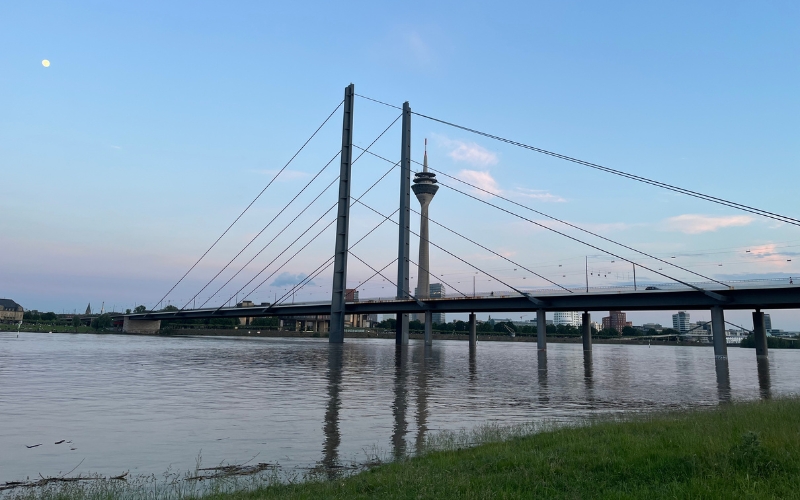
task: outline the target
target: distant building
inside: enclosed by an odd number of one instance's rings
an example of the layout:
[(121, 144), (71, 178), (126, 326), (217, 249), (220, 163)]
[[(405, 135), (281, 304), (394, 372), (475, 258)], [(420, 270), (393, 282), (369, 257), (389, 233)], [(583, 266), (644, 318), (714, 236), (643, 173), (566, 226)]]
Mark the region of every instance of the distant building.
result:
[[(251, 324), (253, 319), (252, 317), (239, 317), (239, 325), (247, 326)], [(240, 308), (247, 307), (254, 307), (255, 304), (249, 300), (244, 300), (238, 303), (236, 307)]]
[[(433, 283), (429, 285), (429, 291), (428, 298), (434, 299), (445, 298), (446, 296), (446, 288), (440, 283)], [(432, 312), (432, 323), (439, 324), (446, 324), (446, 314), (442, 312)], [(414, 319), (424, 323), (424, 314), (414, 314)], [(416, 287), (414, 291), (414, 296), (419, 296), (418, 287)]]
[(655, 332), (660, 332), (663, 330), (663, 326), (661, 324), (655, 323), (646, 323), (642, 325), (642, 330), (647, 331), (652, 330), (650, 329), (657, 331)]
[(11, 299), (0, 299), (0, 321), (5, 322), (18, 322), (23, 320), (24, 308)]
[(582, 316), (580, 312), (569, 311), (567, 312), (555, 312), (554, 315), (553, 324), (557, 326), (560, 325), (566, 325), (578, 327), (582, 326)]
[(602, 318), (602, 325), (603, 329), (613, 329), (620, 333), (621, 333), (625, 326), (632, 326), (632, 323), (627, 321), (626, 317), (626, 313), (621, 311), (610, 311), (608, 316)]
[(690, 314), (684, 311), (681, 311), (676, 314), (672, 315), (673, 329), (681, 333), (685, 333), (691, 329), (690, 324)]
[(771, 319), (769, 314), (765, 313), (764, 316), (765, 331), (770, 332), (772, 329)]

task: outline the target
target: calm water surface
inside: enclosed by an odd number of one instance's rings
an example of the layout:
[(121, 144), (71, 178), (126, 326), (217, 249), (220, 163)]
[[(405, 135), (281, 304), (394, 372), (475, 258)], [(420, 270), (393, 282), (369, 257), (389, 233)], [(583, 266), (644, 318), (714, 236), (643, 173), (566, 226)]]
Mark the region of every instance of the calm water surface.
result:
[[(344, 346), (332, 347), (323, 339), (186, 338), (28, 333), (0, 333), (0, 482), (69, 471), (83, 461), (74, 473), (157, 473), (193, 469), (199, 452), (205, 465), (246, 462), (257, 455), (257, 462), (277, 462), (287, 468), (365, 461), (365, 450), (394, 455), (414, 452), (428, 432), (467, 429), (489, 422), (511, 424), (541, 420), (571, 421), (603, 414), (714, 405), (721, 401), (754, 399), (800, 393), (800, 351), (772, 350), (768, 364), (757, 365), (754, 350), (729, 347), (729, 380), (718, 384), (712, 347), (664, 347), (595, 345), (591, 359), (585, 359), (580, 344), (549, 344), (546, 357), (538, 356), (535, 343), (482, 342), (471, 354), (467, 342), (439, 341), (429, 348), (414, 342), (398, 352), (392, 340), (348, 340)], [(53, 444), (63, 439), (73, 443)]]

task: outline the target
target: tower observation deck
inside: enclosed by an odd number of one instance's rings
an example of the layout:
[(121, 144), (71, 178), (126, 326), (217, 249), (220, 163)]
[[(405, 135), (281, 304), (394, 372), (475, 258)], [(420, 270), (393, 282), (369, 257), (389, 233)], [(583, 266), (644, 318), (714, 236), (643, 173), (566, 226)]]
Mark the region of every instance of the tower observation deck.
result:
[[(430, 281), (429, 236), (429, 206), (438, 189), (436, 174), (428, 171), (427, 146), (427, 140), (425, 140), (425, 149), (423, 165), (423, 171), (415, 174), (412, 189), (421, 206), (420, 233), (418, 272), (417, 299), (429, 299)], [(425, 313), (426, 335), (431, 327), (430, 313)]]

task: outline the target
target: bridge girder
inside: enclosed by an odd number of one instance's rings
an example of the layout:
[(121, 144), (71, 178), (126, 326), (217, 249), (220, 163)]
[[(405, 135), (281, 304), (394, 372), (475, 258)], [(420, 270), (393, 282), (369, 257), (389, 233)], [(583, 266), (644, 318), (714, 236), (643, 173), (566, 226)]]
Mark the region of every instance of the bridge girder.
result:
[[(758, 309), (785, 309), (800, 308), (800, 286), (716, 291), (726, 300), (718, 300), (700, 291), (661, 291), (625, 293), (552, 295), (533, 297), (546, 303), (544, 307), (535, 303), (525, 296), (477, 297), (434, 299), (428, 299), (421, 303), (415, 300), (371, 301), (347, 302), (345, 308), (346, 314), (424, 313), (425, 311), (453, 313), (530, 311), (543, 308), (549, 311), (603, 311), (618, 310), (629, 311), (652, 310), (702, 310), (717, 306), (727, 309), (753, 310)], [(130, 319), (194, 319), (307, 315), (329, 315), (331, 306), (329, 302), (279, 305), (268, 307), (260, 306), (250, 307), (144, 313), (127, 315)]]

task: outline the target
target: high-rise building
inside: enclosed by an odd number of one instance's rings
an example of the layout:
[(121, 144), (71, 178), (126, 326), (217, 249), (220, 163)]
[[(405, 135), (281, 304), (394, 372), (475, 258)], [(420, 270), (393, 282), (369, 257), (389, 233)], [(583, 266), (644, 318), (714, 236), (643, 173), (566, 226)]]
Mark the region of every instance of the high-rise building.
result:
[(765, 313), (764, 318), (765, 329), (768, 333), (772, 328), (771, 319), (769, 314)]
[(681, 311), (676, 314), (672, 314), (673, 325), (673, 329), (681, 333), (686, 333), (690, 328), (690, 314), (684, 311)]
[(582, 316), (580, 312), (570, 311), (565, 312), (555, 312), (554, 315), (553, 324), (557, 326), (560, 325), (568, 325), (578, 327), (580, 327), (582, 323)]
[(626, 313), (621, 311), (610, 311), (608, 316), (602, 318), (602, 325), (603, 329), (613, 329), (620, 333), (622, 333), (623, 328), (626, 326), (632, 326), (632, 323), (626, 321)]
[[(446, 288), (440, 283), (433, 283), (429, 285), (428, 298), (446, 298)], [(446, 323), (446, 314), (442, 312), (432, 312), (432, 323), (441, 324)], [(413, 318), (424, 323), (424, 314), (416, 314)], [(414, 292), (415, 296), (419, 297), (419, 290), (417, 286)]]
[(436, 175), (428, 171), (427, 152), (427, 140), (425, 140), (425, 149), (423, 165), (423, 171), (415, 174), (412, 188), (421, 206), (420, 215), (420, 238), (419, 249), (417, 291), (416, 297), (421, 300), (428, 298), (430, 281), (429, 236), (429, 225), (428, 214), (429, 206), (434, 196), (438, 190)]

